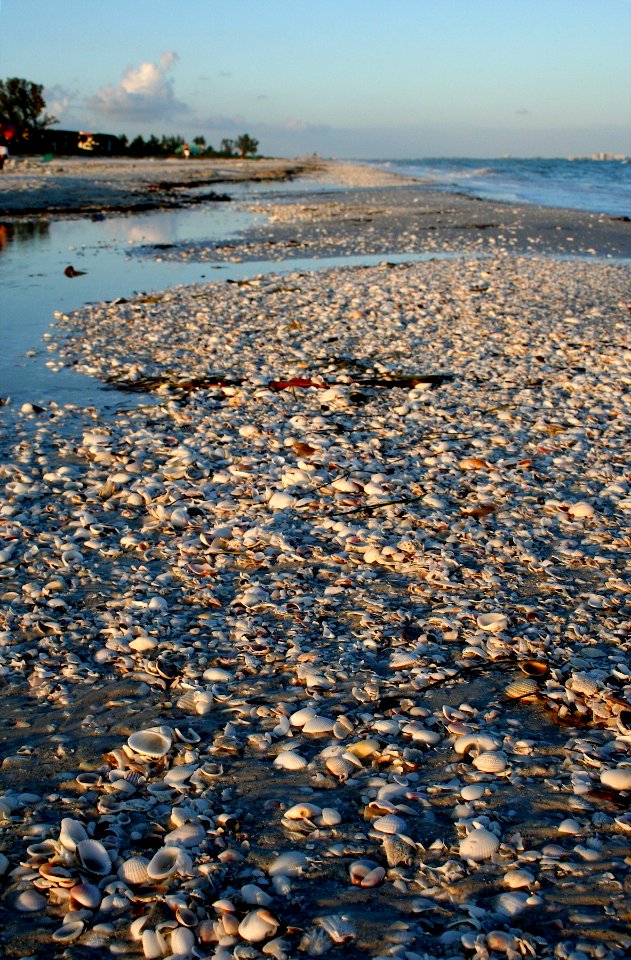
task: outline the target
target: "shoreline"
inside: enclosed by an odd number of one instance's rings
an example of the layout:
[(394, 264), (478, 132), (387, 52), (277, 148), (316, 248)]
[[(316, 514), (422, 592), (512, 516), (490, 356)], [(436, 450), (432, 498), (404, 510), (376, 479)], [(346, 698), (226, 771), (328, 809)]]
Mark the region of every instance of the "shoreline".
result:
[[(290, 272), (176, 288), (90, 305), (58, 318), (48, 345), (56, 359), (90, 376), (150, 388), (160, 405), (101, 411), (70, 405), (0, 409), (11, 428), (0, 433), (2, 565), (0, 572), (0, 687), (6, 707), (0, 713), (0, 944), (7, 958), (98, 955), (140, 957), (151, 945), (165, 955), (194, 945), (202, 957), (228, 958), (237, 947), (285, 960), (343, 950), (349, 960), (392, 956), (468, 960), (474, 954), (554, 956), (574, 950), (596, 960), (621, 960), (629, 943), (627, 920), (631, 718), (626, 567), (631, 489), (625, 470), (630, 414), (625, 346), (631, 304), (625, 268), (585, 257), (565, 262), (544, 255), (568, 241), (569, 223), (542, 212), (483, 227), (491, 207), (468, 198), (406, 212), (417, 188), (356, 182), (367, 174), (347, 167), (345, 189), (260, 203), (270, 219), (222, 252), (229, 257), (310, 255), (391, 247), (461, 251), (460, 259)], [(628, 249), (625, 227), (581, 219), (572, 234), (579, 249)], [(438, 217), (433, 245), (417, 227)]]

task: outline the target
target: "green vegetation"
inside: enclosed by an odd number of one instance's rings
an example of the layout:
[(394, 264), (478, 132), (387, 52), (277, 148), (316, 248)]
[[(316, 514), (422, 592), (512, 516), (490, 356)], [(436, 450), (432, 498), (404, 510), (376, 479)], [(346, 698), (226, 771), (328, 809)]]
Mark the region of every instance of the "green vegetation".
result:
[(40, 131), (57, 122), (56, 118), (43, 113), (46, 105), (43, 96), (43, 85), (34, 83), (21, 78), (13, 77), (0, 82), (0, 135), (13, 140), (18, 145), (28, 140), (36, 131)]

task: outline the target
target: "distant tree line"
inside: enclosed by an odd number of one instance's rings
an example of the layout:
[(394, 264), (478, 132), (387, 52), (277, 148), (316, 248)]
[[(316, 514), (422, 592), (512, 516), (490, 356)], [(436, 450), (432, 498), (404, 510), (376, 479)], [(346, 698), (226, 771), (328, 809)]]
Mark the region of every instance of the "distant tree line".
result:
[[(0, 82), (0, 141), (11, 144), (12, 152), (45, 152), (49, 149), (55, 150), (61, 142), (66, 150), (74, 142), (71, 131), (53, 131), (48, 128), (59, 121), (44, 112), (46, 106), (43, 94), (43, 85), (15, 77)], [(223, 158), (257, 156), (259, 141), (245, 133), (234, 139), (223, 139), (218, 150), (207, 144), (204, 135), (196, 136), (189, 145), (181, 136), (163, 136), (159, 139), (154, 133), (146, 139), (139, 135), (130, 141), (126, 135), (115, 137), (102, 134), (101, 139), (108, 142), (99, 143), (99, 134), (77, 133), (75, 148), (72, 152), (82, 153), (86, 151), (97, 153), (105, 152), (136, 157), (166, 157), (176, 155)]]

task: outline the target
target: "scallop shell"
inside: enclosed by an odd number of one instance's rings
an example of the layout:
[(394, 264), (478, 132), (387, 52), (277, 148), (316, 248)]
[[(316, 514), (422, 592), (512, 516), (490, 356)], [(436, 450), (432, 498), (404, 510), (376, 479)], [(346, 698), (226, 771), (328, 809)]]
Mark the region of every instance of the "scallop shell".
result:
[(411, 653), (400, 651), (398, 651), (393, 653), (390, 658), (389, 665), (392, 670), (402, 670), (409, 669), (417, 665), (418, 665), (418, 659)]
[(519, 666), (522, 672), (528, 677), (541, 678), (547, 675), (549, 671), (549, 666), (545, 661), (534, 659), (528, 659), (520, 662)]
[(108, 853), (104, 846), (98, 841), (90, 839), (80, 841), (76, 846), (76, 855), (83, 868), (90, 873), (103, 876), (107, 875), (112, 870), (112, 864)]
[(598, 692), (599, 686), (595, 680), (587, 674), (578, 672), (572, 674), (571, 678), (568, 684), (571, 690), (584, 696), (592, 696)]
[(118, 870), (118, 877), (126, 883), (132, 886), (146, 883), (149, 875), (147, 869), (149, 861), (145, 858), (141, 857), (133, 857), (123, 861)]
[(334, 721), (329, 718), (320, 715), (316, 715), (307, 721), (302, 728), (303, 733), (314, 736), (328, 734), (332, 733), (334, 726)]
[(504, 692), (506, 696), (512, 699), (520, 699), (537, 694), (538, 690), (538, 685), (537, 680), (531, 677), (523, 677), (515, 680), (508, 684)]
[(266, 909), (257, 909), (247, 914), (240, 923), (238, 928), (238, 932), (241, 937), (248, 942), (257, 943), (274, 936), (279, 925), (279, 921)]
[(482, 827), (470, 831), (468, 835), (461, 840), (459, 846), (459, 852), (461, 857), (468, 860), (479, 861), (490, 859), (499, 847), (500, 842), (494, 834)]
[(130, 735), (127, 741), (129, 747), (135, 752), (154, 759), (158, 759), (167, 754), (171, 747), (172, 743), (171, 737), (156, 728), (149, 728), (149, 729), (138, 731)]
[(288, 750), (284, 750), (277, 755), (273, 762), (273, 766), (278, 769), (282, 769), (296, 771), (306, 768), (308, 764), (306, 759), (296, 752)]
[(506, 756), (500, 751), (486, 751), (481, 753), (473, 759), (473, 765), (479, 770), (484, 772), (495, 773), (500, 772), (506, 769), (507, 763)]
[(404, 819), (394, 814), (387, 814), (377, 818), (372, 822), (372, 826), (378, 831), (385, 834), (401, 834), (406, 831), (407, 825)]
[(181, 852), (180, 848), (173, 846), (164, 846), (157, 851), (147, 865), (146, 869), (149, 878), (155, 880), (165, 879), (175, 873), (178, 869), (178, 863)]
[(585, 501), (580, 501), (571, 505), (568, 509), (568, 514), (574, 518), (579, 519), (585, 519), (594, 516), (595, 511), (592, 505)]
[(619, 766), (620, 767), (606, 769), (600, 772), (600, 780), (603, 785), (618, 791), (624, 791), (631, 790), (631, 767), (627, 767)]
[(482, 630), (492, 633), (499, 633), (507, 627), (508, 623), (508, 617), (504, 614), (497, 612), (491, 612), (477, 616), (477, 626)]
[(366, 738), (366, 739), (354, 742), (347, 747), (347, 751), (361, 760), (366, 759), (379, 751), (380, 745), (376, 739), (372, 738)]
[(339, 780), (344, 781), (354, 772), (354, 766), (347, 760), (343, 757), (339, 756), (334, 756), (326, 759), (325, 764), (327, 771), (338, 778)]

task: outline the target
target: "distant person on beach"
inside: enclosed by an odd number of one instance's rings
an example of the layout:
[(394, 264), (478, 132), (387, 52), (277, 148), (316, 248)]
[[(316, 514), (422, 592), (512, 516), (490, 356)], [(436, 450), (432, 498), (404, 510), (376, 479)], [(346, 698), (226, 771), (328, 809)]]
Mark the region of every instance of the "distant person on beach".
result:
[(4, 144), (0, 144), (0, 171), (2, 171), (8, 158), (9, 154), (8, 147)]

